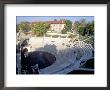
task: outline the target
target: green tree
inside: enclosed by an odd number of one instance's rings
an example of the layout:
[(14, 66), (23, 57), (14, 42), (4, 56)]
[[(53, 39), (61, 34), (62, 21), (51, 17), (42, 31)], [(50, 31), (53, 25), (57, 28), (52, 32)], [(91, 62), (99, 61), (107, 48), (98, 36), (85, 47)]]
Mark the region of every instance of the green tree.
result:
[(63, 31), (62, 29), (62, 34), (66, 34), (67, 32), (71, 31), (72, 27), (72, 22), (69, 20), (65, 20), (65, 22), (66, 26), (65, 24)]
[(42, 36), (46, 33), (50, 26), (49, 24), (41, 22), (35, 22), (37, 23), (33, 23), (31, 26), (31, 29), (34, 34), (34, 35), (38, 36)]
[(20, 24), (16, 25), (16, 33), (19, 32), (20, 28), (19, 29), (19, 25)]
[(80, 25), (79, 21), (75, 21), (73, 26), (72, 29), (78, 31), (78, 26)]
[(25, 32), (28, 32), (31, 28), (29, 23), (27, 22), (20, 22), (22, 23), (18, 24), (19, 29)]
[(88, 22), (84, 19), (79, 20), (81, 21), (76, 21), (74, 24), (73, 29), (77, 30), (79, 34), (83, 36), (88, 35), (89, 35), (89, 36), (94, 34), (94, 21)]
[(86, 32), (86, 23), (87, 23), (85, 19), (82, 19), (78, 22), (80, 23), (78, 27), (78, 30), (79, 34), (84, 36)]
[(94, 35), (94, 21), (90, 22), (88, 22), (86, 26), (86, 31), (87, 33), (86, 34), (90, 36), (90, 35)]

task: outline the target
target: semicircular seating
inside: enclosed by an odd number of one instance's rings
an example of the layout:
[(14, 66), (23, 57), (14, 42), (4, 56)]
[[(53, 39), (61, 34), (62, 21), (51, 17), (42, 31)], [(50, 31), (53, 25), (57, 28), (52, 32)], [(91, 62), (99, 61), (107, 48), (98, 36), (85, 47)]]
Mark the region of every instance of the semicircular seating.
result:
[[(92, 58), (92, 52), (93, 48), (90, 44), (86, 44), (86, 43), (81, 41), (80, 43), (80, 41), (78, 42), (77, 43), (74, 48), (73, 50), (76, 50), (74, 51), (79, 50), (80, 52), (80, 49), (82, 53), (83, 51), (83, 53), (80, 59), (78, 60), (74, 60), (76, 59), (75, 57), (73, 61), (75, 62), (67, 62), (69, 63), (66, 62), (62, 64), (62, 62), (60, 66), (59, 64), (56, 69), (56, 67), (54, 67), (54, 63), (52, 68), (52, 66), (47, 68), (45, 68), (41, 70), (40, 69), (40, 73), (44, 73), (48, 74), (52, 73), (50, 74), (63, 74), (71, 72), (72, 70), (76, 70), (77, 69), (82, 65), (85, 63), (81, 64), (82, 61), (86, 62), (87, 60)], [(71, 59), (73, 59), (72, 57)]]

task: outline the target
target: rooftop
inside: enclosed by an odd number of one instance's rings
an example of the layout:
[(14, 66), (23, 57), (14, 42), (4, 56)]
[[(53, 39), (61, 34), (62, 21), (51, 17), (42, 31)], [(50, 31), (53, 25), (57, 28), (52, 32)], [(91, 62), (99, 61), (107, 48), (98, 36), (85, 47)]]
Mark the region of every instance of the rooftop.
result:
[(31, 23), (40, 23), (41, 22), (51, 24), (64, 24), (66, 23), (62, 20), (58, 20), (60, 21), (54, 20), (56, 21), (37, 21), (39, 22), (36, 21)]

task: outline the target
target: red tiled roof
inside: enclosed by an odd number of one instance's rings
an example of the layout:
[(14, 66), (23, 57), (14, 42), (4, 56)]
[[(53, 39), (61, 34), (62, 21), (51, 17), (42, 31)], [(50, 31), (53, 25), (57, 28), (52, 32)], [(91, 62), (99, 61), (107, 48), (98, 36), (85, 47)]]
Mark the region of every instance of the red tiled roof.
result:
[(65, 24), (65, 22), (63, 21), (48, 21), (49, 24)]
[(60, 20), (61, 21), (46, 21), (42, 22), (44, 21), (32, 22), (33, 23), (40, 23), (40, 22), (52, 24), (65, 24), (65, 22)]

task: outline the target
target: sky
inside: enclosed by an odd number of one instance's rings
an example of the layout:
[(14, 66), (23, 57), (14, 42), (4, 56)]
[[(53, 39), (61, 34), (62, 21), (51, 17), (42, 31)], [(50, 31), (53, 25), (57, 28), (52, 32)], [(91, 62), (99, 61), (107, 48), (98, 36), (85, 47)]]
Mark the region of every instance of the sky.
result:
[(90, 21), (94, 20), (94, 16), (16, 16), (16, 23), (19, 24), (21, 22), (30, 22), (43, 21), (53, 21), (55, 19), (59, 20), (62, 19), (67, 19), (73, 22), (75, 21), (79, 21), (81, 19), (86, 19), (86, 21)]

